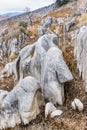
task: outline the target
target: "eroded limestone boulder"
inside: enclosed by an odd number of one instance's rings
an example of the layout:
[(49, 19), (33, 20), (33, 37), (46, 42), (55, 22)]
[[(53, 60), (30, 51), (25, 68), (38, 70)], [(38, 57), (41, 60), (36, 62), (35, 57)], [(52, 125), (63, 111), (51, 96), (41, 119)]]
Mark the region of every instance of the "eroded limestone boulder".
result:
[(48, 102), (45, 106), (45, 117), (46, 119), (48, 115), (49, 116), (52, 118), (57, 117), (55, 116), (60, 116), (63, 112), (63, 111), (58, 109), (50, 102)]
[(57, 108), (50, 102), (46, 104), (45, 107), (45, 118), (47, 118), (47, 116), (51, 114), (53, 111), (57, 110)]
[(5, 98), (8, 94), (9, 92), (4, 90), (0, 90), (0, 109), (1, 111), (1, 107), (3, 102)]
[(51, 26), (52, 22), (52, 17), (47, 17), (47, 18), (41, 21), (41, 26), (43, 26), (47, 28)]
[(70, 31), (70, 28), (74, 25), (76, 24), (76, 17), (73, 17), (70, 21), (66, 22), (64, 26), (64, 32), (66, 32)]
[(24, 62), (28, 61), (26, 59), (30, 60), (29, 61), (28, 64), (29, 62), (29, 68), (30, 68), (29, 72), (30, 72), (32, 76), (37, 77), (35, 78), (39, 81), (41, 81), (41, 74), (43, 62), (44, 54), (48, 51), (50, 47), (55, 46), (57, 47), (58, 45), (58, 37), (56, 35), (52, 34), (45, 34), (45, 35), (39, 38), (37, 42), (32, 45), (29, 45), (25, 47), (20, 51), (18, 59), (17, 66), (19, 66), (20, 69), (19, 70), (20, 79), (22, 79), (24, 77), (23, 74), (23, 67), (24, 69), (23, 65), (27, 63)]
[(18, 78), (17, 69), (16, 65), (17, 59), (12, 62), (7, 63), (3, 69), (2, 69), (1, 73), (1, 77), (8, 77), (12, 76), (13, 73), (14, 75), (14, 80), (17, 80)]
[[(23, 79), (24, 75), (23, 71), (26, 70), (24, 71), (31, 72), (30, 69), (32, 68), (29, 68), (30, 67), (31, 56), (32, 58), (35, 48), (35, 44), (32, 45), (28, 45), (21, 50), (17, 59), (16, 66), (17, 66), (18, 78), (18, 79), (22, 80), (20, 79)], [(26, 67), (28, 67), (28, 69), (29, 69), (28, 71)], [(29, 66), (27, 66), (28, 64)]]
[(63, 105), (64, 99), (64, 83), (73, 79), (73, 77), (70, 71), (63, 58), (62, 53), (58, 48), (54, 47), (50, 48), (44, 57), (44, 61), (43, 74), (41, 75), (42, 79), (43, 89), (42, 87), (43, 93), (45, 98), (52, 102), (53, 104), (57, 104), (56, 103), (60, 105)]
[(20, 45), (17, 39), (18, 38), (14, 38), (11, 42), (9, 46), (10, 55), (12, 53), (18, 54), (20, 50)]
[(43, 69), (44, 65), (43, 67), (44, 58), (46, 53), (50, 48), (54, 46), (57, 47), (58, 45), (58, 37), (54, 34), (46, 34), (44, 35), (38, 39), (37, 43), (36, 43), (34, 55), (31, 60), (31, 67), (32, 67), (31, 71), (32, 75), (36, 77), (39, 82), (41, 82), (42, 85), (41, 76), (41, 72), (43, 75)]
[(39, 84), (38, 83), (36, 79), (30, 76), (28, 77), (27, 77), (22, 80), (14, 87), (12, 91), (8, 93), (6, 97), (5, 97), (3, 102), (1, 106), (0, 117), (0, 129), (10, 128), (11, 127), (15, 127), (18, 123), (19, 125), (22, 121), (22, 123), (27, 124), (32, 120), (40, 113), (40, 109), (39, 109), (42, 104), (42, 97)]
[(84, 81), (85, 79), (85, 92), (87, 92), (87, 34), (86, 36), (87, 32), (87, 26), (82, 26), (79, 31), (79, 33), (77, 33), (76, 38), (76, 42), (74, 44), (74, 53), (77, 58), (77, 67), (79, 71), (79, 75), (81, 76)]
[(82, 2), (80, 2), (80, 6), (79, 6), (78, 10), (82, 15), (82, 13), (86, 13), (87, 11), (87, 0), (82, 0)]
[(71, 104), (71, 106), (73, 110), (77, 110), (81, 112), (82, 110), (83, 112), (84, 107), (83, 103), (78, 99), (76, 97)]
[(51, 118), (58, 117), (56, 116), (61, 116), (63, 113), (63, 111), (61, 110), (56, 110), (51, 113)]

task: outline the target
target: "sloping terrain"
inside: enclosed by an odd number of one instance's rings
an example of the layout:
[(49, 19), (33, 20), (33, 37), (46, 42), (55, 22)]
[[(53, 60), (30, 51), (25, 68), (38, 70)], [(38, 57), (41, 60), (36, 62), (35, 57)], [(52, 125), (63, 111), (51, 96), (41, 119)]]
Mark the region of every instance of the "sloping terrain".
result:
[[(62, 50), (64, 58), (72, 73), (74, 78), (73, 81), (65, 84), (65, 97), (66, 99), (63, 107), (58, 107), (63, 110), (63, 114), (59, 117), (56, 117), (52, 119), (48, 117), (49, 118), (45, 119), (44, 112), (44, 108), (42, 108), (40, 116), (39, 114), (36, 119), (31, 121), (29, 124), (30, 125), (25, 126), (21, 125), (13, 129), (16, 130), (87, 130), (87, 96), (85, 93), (84, 86), (84, 82), (79, 75), (77, 68), (77, 64), (76, 58), (74, 55), (74, 48), (73, 44), (74, 40), (72, 38), (72, 33), (76, 30), (74, 29), (78, 28), (84, 24), (87, 24), (87, 13), (83, 13), (82, 15), (76, 15), (76, 10), (78, 9), (77, 5), (80, 3), (77, 1), (73, 2), (72, 2), (64, 6), (59, 9), (57, 8), (53, 11), (52, 11), (45, 15), (41, 17), (35, 18), (33, 16), (32, 20), (32, 24), (27, 27), (28, 28), (20, 28), (18, 25), (20, 18), (18, 22), (9, 22), (8, 27), (9, 33), (10, 31), (12, 35), (16, 35), (14, 34), (16, 31), (17, 35), (22, 32), (19, 30), (25, 30), (27, 29), (30, 38), (28, 42), (22, 46), (22, 48), (28, 44), (33, 44), (38, 38), (38, 29), (40, 26), (40, 22), (48, 17), (63, 18), (76, 17), (76, 22), (65, 35), (63, 29), (59, 24), (60, 36), (61, 34), (60, 41), (60, 49)], [(12, 89), (15, 84), (13, 81), (13, 77), (9, 77), (11, 78), (5, 78), (2, 80), (0, 80), (0, 89), (12, 90)], [(71, 102), (72, 102), (74, 98), (78, 98), (83, 102), (84, 106), (84, 111), (82, 112), (72, 110), (71, 106)], [(55, 30), (58, 26), (57, 24), (53, 24), (50, 29), (53, 32), (55, 32)], [(5, 39), (10, 37), (10, 32), (9, 35), (3, 36), (3, 39)], [(5, 63), (6, 62), (2, 63), (1, 61), (1, 65), (0, 69), (2, 69), (2, 68)], [(63, 25), (66, 24), (66, 21), (64, 21)], [(6, 59), (7, 56), (5, 54), (4, 58)], [(14, 30), (15, 28), (15, 32)]]

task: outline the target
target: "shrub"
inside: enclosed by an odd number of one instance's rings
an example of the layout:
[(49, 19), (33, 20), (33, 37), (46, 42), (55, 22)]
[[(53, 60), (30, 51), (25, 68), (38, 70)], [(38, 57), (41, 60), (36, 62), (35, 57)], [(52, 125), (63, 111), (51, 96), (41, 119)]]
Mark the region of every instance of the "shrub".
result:
[(23, 27), (27, 27), (27, 22), (21, 21), (18, 23), (18, 25)]
[(61, 6), (68, 3), (70, 1), (68, 0), (56, 0), (57, 5), (60, 6)]

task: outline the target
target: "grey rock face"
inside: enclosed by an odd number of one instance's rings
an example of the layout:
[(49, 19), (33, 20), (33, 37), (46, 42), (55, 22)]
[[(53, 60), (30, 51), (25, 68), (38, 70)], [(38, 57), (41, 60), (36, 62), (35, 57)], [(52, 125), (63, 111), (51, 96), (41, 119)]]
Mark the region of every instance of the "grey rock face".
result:
[(22, 49), (21, 50), (19, 54), (19, 56), (21, 59), (22, 60), (26, 59), (35, 49), (35, 44), (31, 45), (28, 45)]
[(79, 9), (78, 10), (82, 13), (80, 14), (85, 13), (87, 12), (87, 0), (83, 0), (81, 4), (80, 5)]
[(87, 26), (82, 26), (80, 29), (79, 33), (77, 34), (77, 38), (75, 43), (74, 46), (74, 53), (77, 58), (77, 67), (79, 71), (79, 75), (82, 76), (83, 80), (85, 80), (86, 83), (85, 88), (86, 93), (87, 91), (87, 59), (86, 61), (87, 57), (87, 34), (86, 36), (87, 32)]
[(10, 51), (9, 49), (11, 55), (12, 52), (13, 53), (18, 54), (20, 50), (20, 46), (18, 42), (17, 38), (14, 38), (11, 42), (9, 47)]
[(64, 23), (64, 18), (57, 18), (57, 22), (59, 25)]
[(21, 47), (17, 39), (18, 38), (15, 38), (11, 39), (4, 41), (0, 44), (0, 48), (2, 51), (3, 55), (1, 56), (5, 55), (9, 57), (12, 53), (17, 54), (19, 53)]
[(52, 22), (52, 18), (51, 17), (47, 17), (47, 18), (41, 21), (41, 26), (43, 26), (47, 28), (51, 26)]
[[(35, 44), (31, 45), (29, 45), (25, 47), (20, 51), (19, 56), (17, 59), (16, 66), (17, 66), (18, 76), (19, 74), (18, 78), (21, 79), (23, 79), (24, 75), (24, 72), (27, 77), (28, 71), (30, 73), (31, 72), (29, 66), (30, 68), (30, 63), (31, 59), (30, 61), (32, 55), (33, 55), (35, 48)], [(26, 72), (27, 72), (27, 73), (26, 74)]]
[(7, 34), (8, 34), (9, 31), (8, 28), (5, 28), (1, 34), (3, 36)]
[(24, 124), (28, 124), (32, 119), (36, 118), (36, 115), (39, 114), (40, 110), (39, 109), (41, 101), (38, 100), (42, 100), (40, 96), (39, 85), (36, 80), (36, 79), (30, 76), (31, 77), (27, 77), (22, 80), (16, 85), (12, 91), (8, 93), (8, 94), (5, 98), (3, 102), (1, 107), (0, 122), (0, 129), (3, 129), (11, 127), (15, 127), (16, 125), (21, 123), (22, 121)]
[[(1, 113), (0, 114), (0, 129), (6, 129), (4, 128), (14, 127), (22, 122), (25, 124), (27, 124), (33, 119), (40, 113), (40, 106), (44, 104), (42, 94), (44, 97), (44, 99), (46, 99), (54, 104), (56, 104), (63, 105), (64, 99), (64, 83), (73, 79), (73, 77), (70, 71), (63, 58), (62, 53), (58, 48), (59, 40), (57, 36), (53, 34), (46, 34), (41, 37), (33, 45), (29, 45), (25, 47), (19, 52), (19, 56), (18, 57), (15, 61), (8, 63), (2, 71), (3, 74), (8, 74), (5, 76), (9, 76), (13, 74), (15, 75), (15, 79), (18, 79), (18, 76), (20, 76), (20, 80), (19, 82), (10, 93), (6, 92), (6, 95), (2, 93), (2, 95), (0, 94)], [(60, 111), (55, 111), (51, 116), (53, 117), (59, 114)], [(28, 75), (32, 75), (25, 78), (24, 77)], [(49, 110), (47, 110), (47, 113), (49, 113)]]
[(50, 29), (48, 28), (50, 28), (52, 23), (58, 23), (60, 22), (56, 19), (58, 18), (52, 17), (47, 17), (47, 18), (42, 20), (40, 24), (40, 26), (38, 30), (38, 33), (39, 37), (45, 35), (43, 34), (52, 33)]
[(18, 80), (19, 79), (19, 75), (20, 75), (20, 79), (23, 79), (24, 75), (23, 73), (25, 73), (26, 77), (28, 74), (28, 72), (31, 72), (27, 70), (29, 70), (30, 58), (29, 57), (33, 52), (35, 48), (35, 45), (29, 45), (25, 47), (20, 51), (18, 58), (16, 59), (12, 62), (7, 63), (3, 69), (1, 73), (2, 73), (2, 76), (0, 77), (8, 77), (12, 75), (13, 73), (14, 75), (14, 80)]
[(2, 73), (1, 77), (8, 77), (12, 76), (13, 73), (14, 75), (14, 80), (17, 80), (18, 79), (17, 75), (18, 77), (17, 73), (16, 64), (17, 60), (12, 61), (14, 62), (7, 63), (3, 69), (2, 69), (1, 73)]
[(22, 61), (20, 61), (20, 79), (22, 79), (27, 76), (30, 75), (31, 75), (30, 67), (31, 61), (31, 57), (29, 57), (27, 58)]
[(49, 28), (50, 27), (52, 23), (58, 23), (57, 18), (53, 17), (47, 17), (47, 18), (41, 21), (40, 25), (46, 28)]
[(45, 34), (45, 35), (38, 39), (37, 43), (36, 43), (34, 55), (32, 59), (31, 60), (31, 64), (33, 72), (32, 71), (33, 77), (34, 75), (37, 79), (38, 80), (41, 82), (41, 73), (43, 73), (42, 70), (43, 66), (43, 62), (45, 54), (51, 47), (56, 46), (57, 48), (58, 42), (58, 37), (56, 35), (52, 34)]
[(70, 21), (65, 24), (64, 28), (64, 32), (68, 32), (72, 26), (76, 24), (76, 17), (73, 17)]
[(47, 30), (48, 29), (42, 26), (41, 25), (38, 29), (38, 33), (39, 37), (44, 36), (42, 35), (46, 34)]
[(8, 94), (9, 92), (4, 90), (0, 90), (0, 109), (1, 111), (1, 107), (3, 102), (5, 98)]
[(19, 54), (20, 49), (24, 46), (25, 42), (26, 43), (26, 45), (29, 40), (29, 36), (27, 32), (27, 31), (24, 33), (18, 34), (20, 35), (16, 38), (17, 37), (13, 37), (9, 38), (9, 37), (5, 40), (3, 40), (0, 36), (0, 48), (2, 51), (2, 57), (1, 55), (2, 59), (4, 55), (10, 57), (13, 53), (15, 55)]
[(58, 103), (59, 105), (63, 105), (64, 97), (64, 88), (63, 83), (67, 81), (69, 81), (73, 79), (73, 77), (63, 58), (62, 53), (58, 48), (54, 47), (53, 47), (49, 49), (45, 56), (44, 61), (44, 65), (43, 69), (44, 68), (42, 77), (44, 78), (42, 78), (43, 84), (43, 91), (45, 98), (46, 98), (54, 104)]
[(29, 72), (30, 72), (32, 76), (36, 77), (36, 79), (40, 81), (41, 77), (40, 79), (41, 71), (41, 64), (43, 64), (43, 61), (44, 53), (48, 51), (50, 47), (55, 46), (59, 45), (58, 44), (58, 37), (56, 35), (52, 34), (45, 34), (45, 35), (39, 38), (37, 42), (32, 45), (29, 45), (25, 47), (20, 51), (18, 61), (20, 57), (20, 59), (19, 64), (17, 61), (17, 66), (21, 66), (19, 67), (20, 69), (20, 73), (19, 71), (20, 78), (21, 80), (24, 76), (23, 75), (23, 71), (24, 65), (27, 66), (25, 65), (27, 60), (29, 60), (28, 63), (30, 68)]

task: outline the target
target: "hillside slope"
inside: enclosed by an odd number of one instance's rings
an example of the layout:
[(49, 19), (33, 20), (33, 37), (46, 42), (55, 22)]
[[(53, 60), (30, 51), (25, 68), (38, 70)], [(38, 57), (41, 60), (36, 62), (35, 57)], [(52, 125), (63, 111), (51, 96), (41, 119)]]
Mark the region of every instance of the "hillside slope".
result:
[[(29, 16), (24, 18), (22, 16), (22, 21), (19, 17), (15, 22), (13, 18), (11, 21), (6, 21), (2, 27), (2, 31), (0, 32), (2, 39), (2, 41), (5, 41), (17, 36), (27, 33), (29, 39), (25, 38), (25, 42), (24, 43), (21, 47), (22, 48), (27, 45), (30, 44), (32, 44), (37, 41), (39, 37), (38, 33), (38, 29), (40, 29), (41, 25), (41, 21), (49, 17), (54, 17), (58, 19), (59, 18), (63, 20), (65, 20), (60, 24), (52, 23), (49, 30), (46, 30), (53, 33), (55, 33), (59, 36), (60, 34), (60, 48), (62, 51), (64, 58), (72, 73), (74, 77), (73, 81), (68, 83), (65, 83), (65, 97), (66, 99), (63, 107), (58, 107), (63, 110), (63, 114), (59, 117), (56, 117), (52, 119), (49, 116), (46, 120), (44, 114), (44, 108), (42, 108), (41, 112), (42, 113), (38, 115), (36, 119), (32, 120), (27, 126), (21, 125), (13, 129), (16, 130), (86, 130), (87, 128), (87, 96), (85, 93), (84, 86), (84, 82), (79, 75), (77, 68), (77, 61), (75, 56), (74, 55), (74, 44), (73, 44), (75, 39), (74, 38), (75, 31), (79, 29), (82, 25), (87, 24), (87, 13), (78, 14), (78, 7), (80, 7), (82, 1), (74, 1), (76, 2), (71, 2), (66, 5), (65, 5), (60, 8), (55, 8), (55, 10), (53, 12), (52, 10), (41, 16), (40, 17), (40, 12), (36, 13), (37, 17), (33, 17), (35, 16), (35, 13), (31, 15), (31, 19)], [(11, 90), (16, 83), (13, 82), (13, 77), (9, 77), (11, 78), (5, 78), (2, 80), (0, 80), (0, 89)], [(78, 98), (83, 102), (84, 106), (84, 111), (82, 112), (72, 110), (71, 106), (71, 102), (72, 102), (74, 98)], [(5, 64), (9, 61), (14, 59), (14, 57), (12, 58), (6, 55), (5, 54), (3, 58), (6, 60), (0, 62), (0, 70), (2, 69)], [(72, 18), (76, 17), (74, 18), (76, 18), (75, 24), (72, 25), (66, 33), (65, 32), (63, 27), (66, 27), (63, 25), (67, 25)], [(19, 22), (24, 21), (24, 23), (28, 22), (27, 25), (28, 23), (27, 27), (22, 27), (18, 25), (20, 24), (24, 24)], [(8, 33), (6, 35), (2, 35), (2, 34), (5, 29), (8, 29)], [(7, 25), (5, 28), (5, 24)], [(32, 20), (32, 24), (31, 22)]]

